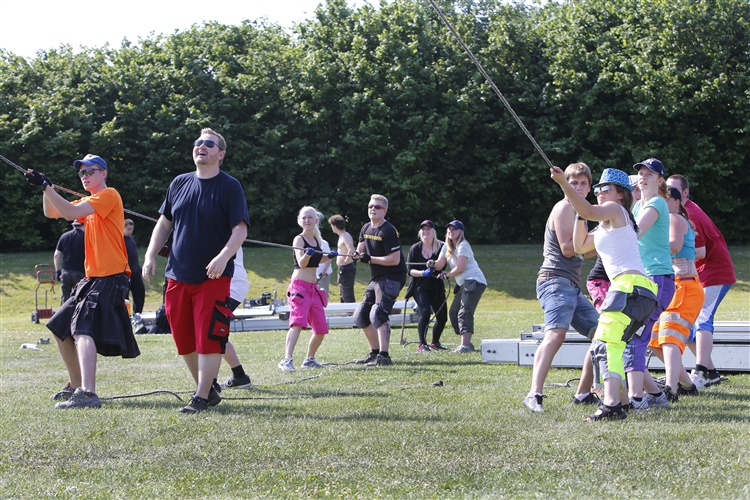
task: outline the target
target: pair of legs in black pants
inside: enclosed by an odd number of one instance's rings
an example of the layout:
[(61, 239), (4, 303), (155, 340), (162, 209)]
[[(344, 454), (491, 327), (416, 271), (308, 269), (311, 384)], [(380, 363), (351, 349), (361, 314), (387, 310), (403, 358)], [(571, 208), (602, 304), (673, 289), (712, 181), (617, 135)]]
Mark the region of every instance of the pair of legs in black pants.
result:
[(418, 332), (420, 345), (427, 344), (426, 337), (427, 332), (432, 314), (435, 313), (435, 323), (433, 327), (432, 340), (433, 344), (440, 344), (440, 337), (447, 322), (448, 311), (447, 310), (445, 290), (441, 283), (439, 286), (431, 290), (419, 290), (415, 291), (413, 296), (419, 311)]

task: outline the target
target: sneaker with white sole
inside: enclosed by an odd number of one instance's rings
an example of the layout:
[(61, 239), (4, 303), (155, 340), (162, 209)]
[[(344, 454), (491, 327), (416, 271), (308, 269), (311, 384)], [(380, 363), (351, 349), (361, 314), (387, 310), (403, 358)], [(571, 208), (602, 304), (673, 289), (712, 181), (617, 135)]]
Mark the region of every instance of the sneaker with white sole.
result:
[(194, 395), (186, 406), (180, 409), (179, 413), (191, 414), (195, 414), (203, 412), (207, 410), (209, 406), (209, 402), (207, 399), (198, 397)]
[(576, 396), (573, 396), (572, 405), (595, 405), (599, 406), (603, 404), (599, 397), (595, 393), (591, 392), (584, 398), (579, 400)]
[(708, 387), (713, 385), (717, 385), (721, 383), (721, 376), (716, 372), (718, 375), (712, 378), (708, 373), (701, 370), (697, 370), (693, 369), (690, 374), (690, 378), (692, 382), (696, 385), (699, 390), (702, 390)]
[(694, 396), (700, 394), (696, 384), (693, 384), (689, 387), (685, 387), (680, 383), (678, 382), (677, 394), (681, 396)]
[(305, 358), (302, 365), (301, 364), (301, 368), (306, 369), (313, 369), (324, 368), (324, 366), (317, 362), (315, 358), (311, 357), (312, 358)]
[(523, 403), (530, 411), (535, 412), (544, 412), (543, 404), (543, 400), (546, 396), (538, 394), (534, 394), (536, 395), (531, 395), (524, 398)]
[(475, 348), (474, 347), (471, 343), (467, 345), (461, 345), (457, 347), (457, 348), (452, 351), (455, 353), (470, 353), (475, 352)]
[(278, 365), (279, 368), (283, 371), (288, 372), (292, 372), (296, 371), (294, 366), (293, 363), (293, 359), (291, 358), (283, 358)]
[(631, 397), (630, 400), (629, 409), (633, 410), (636, 413), (641, 413), (649, 410), (649, 400), (645, 397), (642, 398), (641, 401), (637, 401)]
[(54, 401), (66, 401), (70, 399), (73, 395), (76, 389), (72, 387), (69, 381), (64, 388), (60, 391), (52, 395), (50, 399)]
[(251, 380), (247, 374), (240, 378), (236, 378), (232, 375), (227, 381), (227, 382), (221, 385), (221, 389), (237, 389), (248, 388), (252, 386)]
[(646, 392), (644, 400), (648, 401), (649, 408), (669, 408), (669, 401), (666, 394), (662, 391), (659, 395), (655, 396)]
[(77, 388), (69, 400), (55, 404), (56, 409), (87, 408), (100, 408), (100, 401), (97, 395), (91, 392), (86, 392), (81, 388)]
[(354, 362), (357, 364), (367, 364), (372, 362), (376, 360), (378, 355), (378, 353), (374, 352), (371, 351), (365, 358), (358, 359)]

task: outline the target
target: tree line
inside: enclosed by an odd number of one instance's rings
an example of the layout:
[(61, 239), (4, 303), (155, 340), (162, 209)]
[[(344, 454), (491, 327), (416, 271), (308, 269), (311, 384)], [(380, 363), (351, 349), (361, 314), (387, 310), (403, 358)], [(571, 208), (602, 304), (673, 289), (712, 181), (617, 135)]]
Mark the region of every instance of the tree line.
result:
[[(302, 205), (313, 205), (326, 214), (343, 213), (355, 233), (367, 219), (366, 206), (370, 193), (384, 193), (392, 203), (388, 216), (408, 242), (416, 238), (416, 224), (427, 217), (441, 224), (457, 218), (467, 225), (467, 238), (476, 243), (541, 242), (547, 213), (561, 194), (549, 177), (547, 165), (426, 0), (401, 0), (353, 9), (343, 0), (329, 0), (318, 7), (314, 16), (288, 32), (276, 24), (249, 20), (236, 27), (209, 22), (178, 33), (76, 52), (68, 46), (43, 51), (31, 60), (0, 50), (0, 153), (25, 168), (37, 168), (62, 187), (82, 191), (71, 162), (90, 152), (103, 156), (110, 166), (109, 185), (118, 189), (127, 208), (155, 218), (169, 183), (177, 174), (192, 170), (192, 143), (202, 127), (212, 126), (226, 137), (229, 146), (223, 168), (243, 183), (251, 216), (250, 238), (285, 243), (297, 232), (296, 215)], [(440, 6), (553, 163), (587, 162), (597, 178), (604, 168), (620, 168), (631, 174), (633, 163), (655, 155), (664, 162), (668, 173), (683, 173), (691, 183), (691, 196), (714, 219), (730, 242), (748, 242), (750, 219), (736, 216), (748, 211), (750, 181), (744, 171), (750, 149), (750, 3), (745, 0), (578, 0), (534, 6), (490, 0), (440, 0)], [(5, 165), (0, 171), (3, 183), (0, 216), (0, 246), (3, 252), (49, 249), (69, 224), (44, 218), (39, 193), (28, 186), (19, 172)], [(145, 246), (152, 225), (140, 223), (137, 238)]]

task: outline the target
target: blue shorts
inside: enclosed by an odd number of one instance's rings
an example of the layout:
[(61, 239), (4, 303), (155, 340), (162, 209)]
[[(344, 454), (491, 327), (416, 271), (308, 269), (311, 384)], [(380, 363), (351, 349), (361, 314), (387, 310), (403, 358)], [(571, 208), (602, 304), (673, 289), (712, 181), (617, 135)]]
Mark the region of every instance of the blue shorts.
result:
[(696, 342), (696, 330), (702, 330), (707, 331), (713, 334), (714, 330), (714, 317), (715, 313), (723, 299), (726, 295), (733, 285), (715, 285), (704, 288), (705, 296), (704, 303), (695, 325), (692, 329), (689, 337), (688, 342)]
[(570, 280), (563, 277), (551, 276), (542, 281), (537, 281), (537, 297), (544, 311), (544, 332), (553, 329), (567, 329), (571, 326), (582, 335), (591, 339), (598, 326), (599, 314), (594, 307), (583, 294), (578, 286)]

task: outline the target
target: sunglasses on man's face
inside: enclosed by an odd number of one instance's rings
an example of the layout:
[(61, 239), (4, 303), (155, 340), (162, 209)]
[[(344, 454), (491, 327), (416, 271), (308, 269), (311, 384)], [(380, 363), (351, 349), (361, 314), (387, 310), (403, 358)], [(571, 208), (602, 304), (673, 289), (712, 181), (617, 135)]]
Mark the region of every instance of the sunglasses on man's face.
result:
[(93, 173), (103, 169), (97, 168), (91, 168), (87, 169), (79, 169), (78, 174), (79, 178), (83, 178), (84, 176), (88, 177), (92, 175), (93, 175)]
[(216, 142), (212, 140), (207, 140), (199, 139), (194, 142), (194, 146), (196, 147), (200, 147), (201, 145), (205, 145), (206, 148), (212, 148), (219, 145)]
[(385, 209), (385, 207), (381, 205), (374, 204), (372, 205), (368, 205), (368, 209), (373, 209), (373, 208), (377, 210)]
[(603, 186), (594, 188), (594, 191), (595, 195), (604, 194), (608, 193), (612, 188), (611, 186), (607, 185)]

